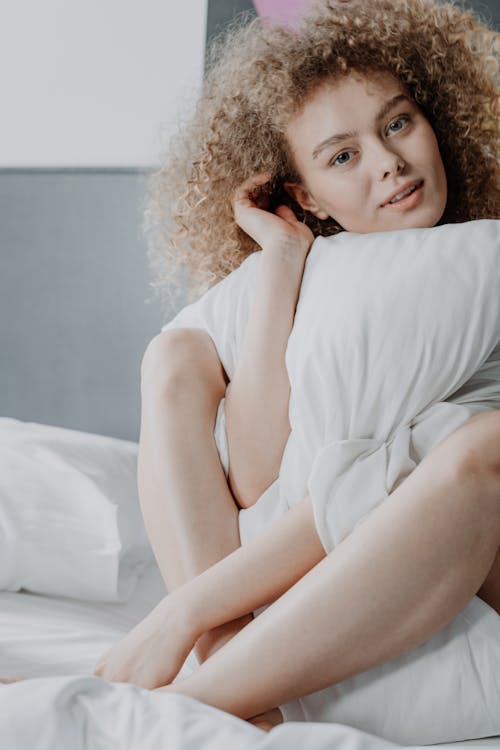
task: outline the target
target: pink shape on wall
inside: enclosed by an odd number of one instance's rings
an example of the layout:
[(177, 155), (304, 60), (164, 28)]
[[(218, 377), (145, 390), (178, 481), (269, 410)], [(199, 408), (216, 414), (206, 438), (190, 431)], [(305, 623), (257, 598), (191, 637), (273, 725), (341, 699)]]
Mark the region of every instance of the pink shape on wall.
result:
[(253, 3), (259, 15), (268, 19), (274, 24), (298, 27), (302, 18), (307, 10), (312, 4), (314, 0), (253, 0)]

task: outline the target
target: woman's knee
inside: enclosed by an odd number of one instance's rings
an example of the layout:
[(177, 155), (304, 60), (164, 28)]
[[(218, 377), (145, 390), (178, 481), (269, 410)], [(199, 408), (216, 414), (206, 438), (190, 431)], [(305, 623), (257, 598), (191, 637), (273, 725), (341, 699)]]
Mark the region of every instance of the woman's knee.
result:
[(141, 365), (141, 389), (153, 387), (168, 393), (178, 394), (201, 386), (206, 393), (221, 399), (226, 389), (227, 378), (212, 340), (207, 333), (198, 329), (180, 328), (161, 332), (150, 341), (145, 351)]
[(464, 477), (469, 473), (479, 473), (500, 479), (500, 410), (494, 409), (489, 409), (476, 414), (459, 427), (454, 434), (459, 442), (460, 453), (459, 470)]
[(485, 509), (491, 517), (500, 521), (500, 410), (484, 410), (473, 416), (453, 432), (446, 441), (454, 464), (456, 478), (462, 483), (470, 483), (475, 491), (473, 495), (478, 498)]

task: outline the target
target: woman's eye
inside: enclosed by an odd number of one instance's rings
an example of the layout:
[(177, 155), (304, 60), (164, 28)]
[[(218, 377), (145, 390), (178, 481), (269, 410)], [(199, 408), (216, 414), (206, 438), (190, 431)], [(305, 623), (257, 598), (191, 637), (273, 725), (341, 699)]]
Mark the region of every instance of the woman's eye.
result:
[[(406, 115), (402, 115), (388, 125), (388, 133), (396, 133), (406, 128), (410, 121), (410, 117)], [(352, 160), (351, 155), (355, 153), (354, 151), (346, 151), (340, 153), (329, 162), (329, 166), (341, 166), (347, 164)]]
[[(410, 119), (406, 116), (402, 116), (393, 121), (388, 127), (389, 132), (397, 132), (403, 128), (409, 120)], [(403, 127), (396, 127), (395, 129), (391, 130), (392, 127), (396, 125), (400, 124), (403, 123)]]
[(351, 160), (342, 158), (350, 155), (349, 154), (355, 153), (351, 151), (347, 151), (339, 154), (333, 159), (331, 160), (330, 164), (333, 165), (340, 165), (340, 166), (347, 163)]

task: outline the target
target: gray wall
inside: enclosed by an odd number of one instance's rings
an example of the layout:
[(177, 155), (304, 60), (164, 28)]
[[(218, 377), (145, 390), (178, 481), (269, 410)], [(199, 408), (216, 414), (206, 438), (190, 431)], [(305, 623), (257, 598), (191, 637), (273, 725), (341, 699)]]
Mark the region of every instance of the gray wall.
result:
[(207, 7), (207, 14), (206, 37), (208, 41), (222, 31), (227, 24), (237, 15), (243, 12), (248, 13), (250, 17), (255, 17), (257, 14), (253, 5), (252, 0), (208, 0)]
[[(254, 17), (256, 14), (252, 0), (208, 0), (207, 19), (207, 40), (218, 34), (228, 22), (230, 22), (234, 16), (242, 12), (248, 12)], [(500, 30), (500, 0), (462, 0), (462, 2), (456, 3), (463, 7), (472, 9), (476, 11), (488, 25), (497, 30)]]
[(474, 10), (480, 15), (481, 19), (485, 22), (492, 28), (499, 32), (500, 28), (500, 0), (466, 0), (463, 4), (465, 8), (469, 8)]
[(0, 297), (2, 305), (0, 319), (0, 415), (61, 426), (134, 440), (138, 440), (140, 419), (140, 363), (145, 347), (170, 314), (161, 310), (159, 302), (151, 287), (141, 226), (147, 173), (134, 170), (19, 170), (0, 171)]

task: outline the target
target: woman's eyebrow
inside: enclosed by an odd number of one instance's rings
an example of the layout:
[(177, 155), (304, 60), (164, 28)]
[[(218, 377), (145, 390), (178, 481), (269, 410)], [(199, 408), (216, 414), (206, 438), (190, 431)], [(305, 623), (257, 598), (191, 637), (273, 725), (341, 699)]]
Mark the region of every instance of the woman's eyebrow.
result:
[[(336, 134), (329, 137), (315, 147), (312, 153), (313, 159), (316, 159), (322, 150), (327, 147), (349, 138), (355, 137), (359, 134), (355, 131), (348, 131), (348, 132)], [(404, 94), (399, 94), (386, 101), (378, 113), (375, 118), (375, 123), (379, 123), (388, 113), (397, 104), (404, 101), (412, 103), (408, 96)]]

